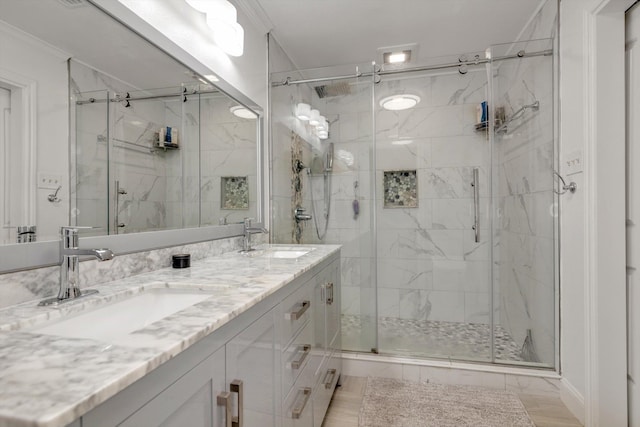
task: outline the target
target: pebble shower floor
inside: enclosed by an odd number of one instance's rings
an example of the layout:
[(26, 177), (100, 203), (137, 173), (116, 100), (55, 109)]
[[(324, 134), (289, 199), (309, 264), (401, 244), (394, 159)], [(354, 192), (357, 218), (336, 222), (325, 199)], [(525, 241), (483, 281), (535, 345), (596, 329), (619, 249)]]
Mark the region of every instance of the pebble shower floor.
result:
[[(485, 361), (490, 359), (491, 345), (490, 326), (486, 324), (405, 319), (386, 317), (381, 317), (378, 323), (378, 330), (381, 353), (389, 353), (409, 355), (426, 355), (430, 357)], [(507, 332), (497, 324), (494, 328), (495, 352), (495, 360), (520, 362), (525, 361), (522, 356), (522, 346), (517, 344)], [(352, 350), (349, 346), (357, 346), (362, 339), (360, 334), (363, 329), (370, 330), (370, 318), (352, 315), (342, 315), (342, 338), (345, 350)]]

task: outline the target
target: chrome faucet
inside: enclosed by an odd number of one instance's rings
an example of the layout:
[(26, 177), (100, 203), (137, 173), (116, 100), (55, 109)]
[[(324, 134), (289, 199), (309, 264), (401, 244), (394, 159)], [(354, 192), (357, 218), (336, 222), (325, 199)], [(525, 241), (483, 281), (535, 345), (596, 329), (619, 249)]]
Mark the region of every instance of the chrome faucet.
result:
[(60, 284), (58, 296), (41, 301), (38, 305), (54, 305), (80, 297), (97, 293), (97, 290), (89, 290), (81, 291), (79, 287), (79, 257), (83, 255), (91, 255), (95, 257), (100, 261), (105, 261), (113, 259), (114, 255), (112, 251), (108, 249), (82, 249), (78, 248), (78, 240), (79, 242), (78, 230), (91, 227), (72, 227), (63, 226), (61, 229), (60, 254)]
[(252, 220), (254, 219), (248, 218), (244, 218), (243, 244), (243, 248), (240, 252), (249, 252), (253, 250), (251, 246), (251, 235), (258, 233), (268, 233), (268, 230), (262, 227), (252, 227)]
[(305, 221), (312, 219), (312, 216), (309, 214), (305, 214), (305, 209), (300, 207), (297, 207), (294, 211), (294, 217), (296, 221), (296, 222)]

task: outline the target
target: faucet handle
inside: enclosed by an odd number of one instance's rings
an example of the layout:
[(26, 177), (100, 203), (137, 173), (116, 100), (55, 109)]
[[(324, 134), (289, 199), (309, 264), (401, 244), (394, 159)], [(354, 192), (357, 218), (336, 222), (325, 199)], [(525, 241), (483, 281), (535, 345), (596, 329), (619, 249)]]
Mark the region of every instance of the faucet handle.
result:
[(245, 217), (244, 220), (244, 227), (246, 228), (250, 228), (252, 223), (255, 219), (253, 218)]

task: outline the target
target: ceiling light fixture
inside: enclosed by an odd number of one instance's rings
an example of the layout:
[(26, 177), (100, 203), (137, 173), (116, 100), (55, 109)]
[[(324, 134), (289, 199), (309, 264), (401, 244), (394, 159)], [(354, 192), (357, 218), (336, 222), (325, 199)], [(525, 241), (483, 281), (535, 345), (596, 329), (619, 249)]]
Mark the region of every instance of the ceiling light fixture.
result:
[(258, 116), (256, 114), (247, 108), (243, 106), (237, 105), (239, 106), (234, 106), (230, 108), (230, 112), (234, 115), (240, 118), (249, 119), (254, 119)]
[(380, 102), (381, 107), (387, 110), (396, 111), (403, 110), (415, 107), (420, 101), (420, 97), (416, 95), (408, 94), (402, 94), (398, 95), (394, 95), (387, 97), (383, 98)]
[(400, 51), (384, 52), (383, 57), (384, 64), (400, 64), (409, 62), (411, 58), (411, 50), (404, 50)]

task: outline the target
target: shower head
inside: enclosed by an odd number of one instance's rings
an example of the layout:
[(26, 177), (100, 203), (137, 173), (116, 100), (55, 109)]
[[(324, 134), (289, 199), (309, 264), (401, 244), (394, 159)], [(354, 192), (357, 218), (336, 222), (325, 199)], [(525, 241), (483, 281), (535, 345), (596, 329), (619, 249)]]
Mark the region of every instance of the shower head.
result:
[(320, 99), (327, 97), (331, 97), (338, 96), (347, 95), (351, 93), (351, 87), (349, 83), (345, 81), (327, 85), (315, 86), (315, 90), (317, 94)]

